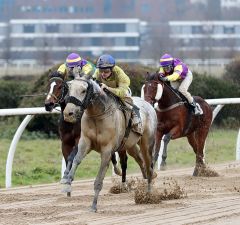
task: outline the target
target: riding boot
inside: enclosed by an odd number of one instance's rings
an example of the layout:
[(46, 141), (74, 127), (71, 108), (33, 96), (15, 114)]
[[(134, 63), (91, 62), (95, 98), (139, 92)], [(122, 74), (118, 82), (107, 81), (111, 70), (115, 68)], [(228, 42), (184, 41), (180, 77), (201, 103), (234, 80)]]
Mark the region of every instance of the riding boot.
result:
[(199, 115), (203, 114), (203, 111), (198, 103), (196, 103), (196, 102), (193, 98), (193, 102), (189, 104), (193, 107), (194, 113), (195, 115)]
[[(140, 116), (141, 115), (137, 115), (136, 110), (140, 110), (138, 109), (133, 108), (132, 111), (131, 118), (132, 122), (132, 126), (133, 130), (134, 131), (140, 134), (142, 134), (142, 124)], [(139, 114), (139, 112), (137, 113)]]
[(131, 97), (127, 97), (126, 99), (125, 97), (125, 104), (129, 109), (131, 112), (131, 124), (132, 124), (131, 126), (133, 131), (138, 133), (141, 134), (142, 134), (142, 124), (140, 115), (139, 110), (139, 108), (133, 104), (133, 101)]

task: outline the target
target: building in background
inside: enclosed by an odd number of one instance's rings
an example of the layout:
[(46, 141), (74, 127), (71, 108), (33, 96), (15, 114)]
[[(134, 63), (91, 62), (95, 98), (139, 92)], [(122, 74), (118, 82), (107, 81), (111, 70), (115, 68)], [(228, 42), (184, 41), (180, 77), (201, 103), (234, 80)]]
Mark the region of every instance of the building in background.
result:
[(142, 35), (142, 31), (147, 24), (139, 19), (64, 19), (24, 19), (20, 20), (10, 20), (9, 24), (11, 29), (10, 38), (11, 47), (10, 48), (11, 60), (18, 61), (22, 59), (33, 60), (40, 64), (48, 65), (57, 62), (63, 61), (70, 52), (79, 52), (82, 57), (93, 59), (106, 52), (113, 55), (116, 59), (132, 62), (136, 62), (139, 56), (140, 48), (140, 39)]
[(221, 7), (224, 8), (237, 8), (235, 7), (240, 8), (240, 0), (221, 0)]
[(124, 60), (128, 62), (133, 62), (157, 65), (159, 57), (165, 52), (171, 53), (175, 56), (194, 63), (199, 62), (210, 65), (218, 61), (221, 66), (230, 59), (240, 55), (239, 42), (239, 11), (237, 5), (239, 1), (231, 1), (216, 0), (212, 1), (200, 0), (120, 0), (67, 0), (52, 1), (48, 0), (0, 0), (0, 65), (23, 66), (28, 64), (34, 68), (38, 65), (46, 66), (63, 61), (70, 52), (76, 51), (84, 57), (94, 60), (102, 53), (110, 53), (119, 61)]

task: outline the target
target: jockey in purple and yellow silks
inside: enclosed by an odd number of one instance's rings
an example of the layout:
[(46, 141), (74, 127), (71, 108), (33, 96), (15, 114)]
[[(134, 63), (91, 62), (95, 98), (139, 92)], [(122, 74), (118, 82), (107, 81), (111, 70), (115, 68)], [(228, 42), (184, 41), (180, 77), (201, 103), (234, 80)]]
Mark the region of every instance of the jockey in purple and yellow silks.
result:
[[(133, 102), (130, 96), (131, 96), (131, 92), (129, 87), (130, 85), (130, 80), (128, 76), (119, 66), (115, 65), (115, 59), (110, 55), (105, 54), (105, 55), (100, 56), (98, 60), (97, 61), (97, 68), (93, 76), (94, 79), (101, 83), (101, 88), (103, 92), (105, 88), (106, 89), (122, 99), (125, 103), (130, 103), (130, 107), (132, 111), (131, 115), (132, 119), (133, 130), (140, 133), (142, 128), (141, 125), (141, 120), (140, 120), (132, 106), (133, 106)], [(125, 105), (129, 107), (129, 104)]]
[(195, 115), (199, 115), (203, 113), (198, 103), (197, 105), (194, 99), (188, 91), (188, 89), (192, 82), (193, 77), (192, 73), (189, 69), (186, 64), (185, 64), (180, 60), (176, 58), (174, 58), (170, 55), (168, 54), (164, 54), (160, 59), (160, 65), (159, 74), (162, 80), (170, 82), (172, 87), (176, 89), (180, 92), (185, 96), (189, 103), (194, 109), (194, 111)]
[(69, 54), (66, 60), (66, 63), (65, 63), (61, 65), (60, 66), (57, 71), (61, 73), (62, 74), (67, 75), (70, 77), (82, 76), (84, 74), (91, 76), (94, 74), (95, 70), (95, 66), (90, 62), (82, 58), (77, 54), (76, 53), (73, 53)]

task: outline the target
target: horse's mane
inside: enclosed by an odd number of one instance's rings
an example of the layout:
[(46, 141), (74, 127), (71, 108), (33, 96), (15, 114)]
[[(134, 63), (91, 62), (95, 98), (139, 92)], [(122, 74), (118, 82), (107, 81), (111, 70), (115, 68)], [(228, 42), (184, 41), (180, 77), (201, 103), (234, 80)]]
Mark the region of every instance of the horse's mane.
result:
[(113, 93), (107, 90), (104, 91), (104, 94), (102, 94), (100, 84), (97, 80), (95, 80), (90, 77), (90, 78), (86, 76), (80, 78), (85, 80), (86, 80), (86, 81), (91, 83), (93, 86), (95, 94), (100, 94), (103, 98), (104, 96), (105, 101), (109, 101), (110, 99), (114, 102), (119, 105), (119, 104), (122, 105), (123, 103), (121, 99)]
[(151, 74), (147, 72), (146, 81), (147, 82), (155, 81), (164, 83), (166, 85), (164, 86), (171, 90), (178, 99), (182, 99), (181, 98), (187, 101), (185, 96), (180, 92), (176, 89), (173, 88), (170, 84), (170, 82), (166, 82), (161, 80), (158, 73), (157, 72), (153, 73), (151, 73)]
[(56, 78), (62, 78), (60, 79), (65, 80), (65, 75), (56, 70), (52, 71), (50, 71), (49, 75), (49, 79)]
[(151, 73), (147, 72), (146, 79), (146, 81), (159, 80), (158, 76), (159, 78), (159, 74), (157, 72), (149, 74)]

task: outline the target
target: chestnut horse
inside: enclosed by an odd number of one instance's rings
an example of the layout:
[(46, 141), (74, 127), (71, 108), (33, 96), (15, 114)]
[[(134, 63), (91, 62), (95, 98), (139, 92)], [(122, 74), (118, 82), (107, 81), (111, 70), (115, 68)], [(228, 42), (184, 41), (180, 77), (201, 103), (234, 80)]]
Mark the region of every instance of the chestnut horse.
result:
[[(81, 126), (80, 120), (75, 123), (71, 123), (64, 121), (63, 116), (63, 111), (66, 105), (64, 98), (65, 98), (68, 92), (68, 86), (66, 81), (66, 77), (57, 71), (49, 72), (49, 77), (48, 92), (47, 96), (45, 100), (45, 109), (50, 112), (58, 105), (60, 105), (61, 111), (59, 122), (59, 131), (61, 142), (61, 147), (63, 156), (65, 160), (66, 165), (66, 169), (63, 177), (61, 181), (62, 183), (67, 177), (67, 175), (71, 168), (74, 157), (77, 152), (77, 146), (80, 138)], [(122, 175), (120, 171), (117, 166), (117, 162), (115, 154), (113, 154), (111, 159), (114, 167), (114, 172), (118, 175)], [(126, 165), (122, 161), (127, 156), (123, 156), (121, 162), (125, 169)], [(122, 177), (124, 183), (126, 179), (126, 174), (124, 178), (124, 176)], [(70, 192), (68, 192), (67, 195), (70, 196)]]
[(158, 118), (157, 137), (157, 141), (156, 154), (154, 157), (154, 162), (156, 162), (158, 157), (162, 138), (164, 135), (163, 141), (164, 143), (161, 166), (161, 169), (165, 169), (166, 164), (167, 152), (167, 145), (171, 139), (175, 139), (183, 137), (187, 137), (189, 143), (192, 147), (196, 155), (196, 163), (193, 175), (198, 176), (200, 169), (204, 169), (206, 168), (204, 160), (204, 151), (205, 141), (207, 137), (211, 124), (212, 118), (212, 110), (209, 104), (205, 100), (198, 96), (194, 96), (194, 98), (201, 107), (203, 111), (203, 115), (194, 115), (193, 110), (184, 98), (182, 98), (180, 93), (171, 87), (169, 83), (162, 81), (159, 77), (158, 72), (153, 74), (147, 74), (145, 83), (142, 88), (141, 96), (153, 106), (156, 110)]
[(110, 161), (111, 155), (116, 151), (120, 152), (126, 149), (128, 153), (132, 152), (134, 156), (139, 156), (139, 148), (144, 161), (139, 161), (139, 157), (134, 159), (138, 162), (143, 174), (148, 180), (148, 191), (151, 191), (151, 184), (153, 172), (152, 156), (155, 149), (155, 137), (157, 125), (157, 118), (156, 113), (149, 103), (138, 97), (133, 97), (133, 102), (139, 109), (139, 115), (141, 118), (143, 131), (142, 135), (133, 131), (129, 125), (129, 121), (126, 117), (122, 109), (123, 105), (120, 104), (113, 95), (104, 93), (97, 83), (87, 77), (83, 77), (79, 79), (75, 78), (69, 85), (69, 97), (66, 98), (67, 104), (64, 110), (64, 120), (71, 122), (75, 122), (79, 115), (83, 115), (81, 121), (81, 135), (78, 146), (78, 151), (74, 159), (72, 167), (68, 175), (68, 179), (64, 191), (71, 191), (71, 184), (78, 166), (89, 152), (93, 149), (101, 154), (101, 162), (98, 174), (94, 183), (94, 190), (95, 194), (92, 204), (91, 210), (95, 212), (97, 211), (97, 203), (98, 197), (103, 185), (103, 181)]

